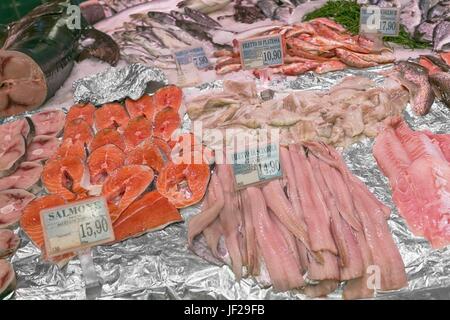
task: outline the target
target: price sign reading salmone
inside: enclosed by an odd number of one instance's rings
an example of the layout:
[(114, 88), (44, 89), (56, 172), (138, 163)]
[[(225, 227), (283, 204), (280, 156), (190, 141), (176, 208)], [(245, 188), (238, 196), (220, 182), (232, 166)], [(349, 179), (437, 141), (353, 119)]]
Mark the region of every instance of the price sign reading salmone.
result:
[(383, 8), (376, 6), (363, 6), (360, 10), (360, 33), (380, 33), (386, 36), (397, 36), (399, 32), (399, 12), (398, 8), (394, 7), (390, 8)]
[(281, 65), (284, 63), (282, 35), (272, 35), (239, 41), (239, 45), (241, 60), (244, 69), (255, 69)]
[(46, 251), (50, 257), (72, 252), (113, 241), (115, 238), (106, 202), (103, 197), (96, 197), (77, 202), (73, 202), (69, 204), (57, 207), (46, 209), (41, 212), (41, 223), (43, 228)]

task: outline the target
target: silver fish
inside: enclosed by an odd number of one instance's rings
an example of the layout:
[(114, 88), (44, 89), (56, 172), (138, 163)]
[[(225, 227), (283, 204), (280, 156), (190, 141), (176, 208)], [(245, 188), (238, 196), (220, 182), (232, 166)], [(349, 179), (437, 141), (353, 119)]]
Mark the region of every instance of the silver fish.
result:
[(435, 93), (438, 98), (449, 107), (450, 107), (450, 74), (446, 72), (438, 72), (429, 76), (430, 81), (433, 87)]
[(434, 22), (424, 21), (418, 26), (416, 30), (415, 37), (422, 40), (430, 42), (432, 42), (433, 38), (433, 33), (435, 28), (438, 23)]
[(428, 73), (426, 69), (420, 65), (412, 62), (405, 61), (401, 61), (394, 66), (393, 73), (389, 75), (405, 87), (410, 92), (410, 101), (411, 107), (415, 114), (420, 115), (424, 115), (428, 113), (434, 100), (435, 95), (428, 80)]
[(184, 13), (173, 10), (170, 11), (171, 16), (175, 18), (177, 20), (191, 20), (191, 18), (185, 14)]
[(223, 26), (222, 25), (213, 19), (208, 16), (208, 15), (196, 10), (192, 9), (188, 7), (185, 7), (184, 10), (185, 14), (198, 23), (207, 27), (214, 28), (220, 28)]
[(427, 19), (431, 21), (440, 21), (450, 17), (450, 2), (448, 1), (444, 1), (436, 4), (435, 6), (431, 7), (427, 13)]
[(409, 2), (405, 3), (400, 12), (400, 18), (401, 22), (404, 26), (408, 32), (409, 34), (413, 35), (417, 26), (421, 23), (421, 11), (419, 7), (419, 1), (417, 0), (409, 0)]
[(263, 13), (267, 18), (272, 19), (272, 18), (274, 15), (275, 11), (278, 7), (273, 0), (260, 0), (258, 1), (257, 1), (256, 5)]
[(450, 21), (444, 20), (439, 23), (435, 28), (433, 34), (434, 51), (442, 51), (450, 48)]
[(188, 44), (176, 38), (173, 33), (161, 28), (153, 28), (152, 30), (155, 35), (159, 38), (164, 45), (165, 47), (170, 48), (176, 49), (185, 47), (190, 44)]
[(154, 11), (151, 11), (147, 12), (148, 17), (163, 25), (175, 25), (176, 19), (171, 15), (167, 13), (163, 12)]

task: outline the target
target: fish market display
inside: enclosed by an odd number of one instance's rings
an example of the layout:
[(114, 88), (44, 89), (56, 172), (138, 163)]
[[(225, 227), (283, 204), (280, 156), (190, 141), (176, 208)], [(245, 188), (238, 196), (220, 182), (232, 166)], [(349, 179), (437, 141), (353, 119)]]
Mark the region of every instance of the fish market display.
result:
[[(298, 24), (277, 27), (256, 35), (261, 36), (278, 34), (282, 35), (283, 43), (286, 43), (286, 56), (284, 65), (271, 68), (272, 73), (295, 76), (310, 71), (321, 73), (343, 69), (347, 67), (362, 68), (371, 67), (392, 62), (396, 60), (388, 48), (376, 48), (372, 41), (360, 35), (355, 36), (346, 31), (344, 27), (329, 19), (319, 18), (314, 20)], [(223, 74), (241, 69), (239, 51), (226, 51), (222, 50), (215, 53), (216, 57), (221, 57), (216, 64), (216, 74)]]
[(12, 265), (6, 260), (0, 259), (0, 300), (6, 299), (8, 298), (13, 294), (16, 287), (16, 276)]
[[(340, 283), (344, 281), (343, 297), (347, 299), (371, 297), (375, 291), (397, 290), (405, 286), (407, 281), (404, 265), (387, 223), (391, 210), (376, 199), (360, 180), (351, 174), (339, 154), (332, 148), (320, 143), (309, 143), (302, 145), (291, 145), (280, 149), (284, 178), (238, 191), (234, 189), (233, 175), (231, 165), (219, 164), (213, 174), (201, 212), (188, 221), (188, 243), (195, 252), (196, 244), (195, 238), (201, 234), (212, 255), (216, 258), (230, 264), (237, 281), (244, 277), (255, 277), (262, 286), (272, 285), (275, 291), (302, 289), (306, 295), (313, 297), (325, 296), (336, 290)], [(368, 285), (369, 268), (374, 265), (380, 270), (380, 282), (378, 288)]]
[[(182, 92), (177, 86), (169, 85), (160, 89), (152, 96), (145, 95), (137, 100), (126, 99), (124, 103), (116, 102), (107, 103), (96, 109), (91, 103), (77, 104), (68, 110), (61, 145), (45, 164), (42, 170), (41, 179), (43, 185), (49, 194), (34, 199), (26, 207), (20, 221), (21, 227), (37, 247), (42, 251), (44, 260), (49, 260), (44, 251), (43, 231), (38, 217), (40, 210), (99, 195), (106, 199), (117, 242), (151, 231), (161, 229), (170, 224), (183, 221), (178, 209), (190, 206), (200, 201), (206, 191), (210, 174), (209, 163), (191, 164), (172, 162), (172, 156), (178, 156), (177, 152), (191, 151), (181, 146), (177, 139), (172, 140), (180, 126), (181, 120), (178, 112), (182, 103)], [(75, 255), (67, 254), (49, 261), (61, 264)]]
[(224, 130), (228, 128), (234, 128), (242, 130), (279, 128), (281, 142), (285, 144), (311, 140), (316, 140), (339, 146), (346, 146), (364, 137), (374, 137), (382, 120), (391, 115), (400, 115), (405, 108), (408, 100), (408, 94), (401, 86), (394, 81), (387, 79), (382, 85), (378, 85), (370, 79), (362, 77), (348, 77), (327, 91), (307, 91), (293, 92), (264, 102), (258, 97), (255, 82), (242, 82), (225, 80), (223, 92), (215, 94), (206, 94), (198, 96), (187, 102), (187, 113), (192, 121), (200, 123), (204, 130), (203, 139), (208, 145), (216, 143), (214, 134), (215, 130)]
[(0, 259), (7, 257), (15, 252), (17, 248), (18, 248), (20, 243), (20, 239), (12, 230), (8, 229), (0, 229)]
[(428, 79), (433, 89), (435, 96), (441, 101), (449, 107), (450, 107), (450, 64), (450, 53), (441, 53), (440, 57), (432, 56), (434, 55), (421, 56), (419, 60), (419, 64), (427, 69), (428, 75)]
[(377, 138), (373, 150), (374, 155), (382, 172), (388, 177), (393, 193), (393, 198), (402, 216), (407, 222), (410, 229), (415, 235), (425, 237), (434, 248), (442, 248), (450, 244), (450, 229), (448, 216), (450, 212), (449, 202), (450, 188), (450, 155), (449, 151), (450, 141), (450, 135), (440, 135), (425, 131), (414, 131), (400, 118), (391, 118), (386, 120), (386, 128)]
[[(80, 28), (71, 28), (73, 18), (66, 8), (70, 4), (70, 0), (64, 0), (42, 4), (34, 9), (20, 20), (9, 25), (5, 31), (0, 31), (0, 62), (3, 66), (0, 70), (0, 117), (12, 115), (35, 109), (40, 106), (58, 90), (69, 75), (73, 67), (75, 57), (81, 58), (94, 57), (105, 60), (114, 65), (119, 61), (119, 51), (116, 43), (107, 35), (86, 25), (84, 19)], [(80, 45), (89, 42), (84, 40), (93, 40), (90, 45)]]

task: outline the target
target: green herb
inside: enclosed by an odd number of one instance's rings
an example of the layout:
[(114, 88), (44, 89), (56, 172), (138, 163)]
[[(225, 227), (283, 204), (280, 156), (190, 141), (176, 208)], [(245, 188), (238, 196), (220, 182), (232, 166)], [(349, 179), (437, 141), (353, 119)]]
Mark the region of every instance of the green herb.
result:
[[(304, 20), (306, 21), (321, 17), (326, 17), (331, 18), (338, 23), (344, 26), (351, 34), (359, 34), (360, 10), (360, 5), (354, 0), (330, 0), (323, 6), (305, 15)], [(399, 35), (396, 37), (383, 37), (385, 41), (396, 43), (411, 48), (426, 48), (430, 46), (429, 43), (419, 40), (413, 38), (408, 34), (403, 25), (400, 25)]]

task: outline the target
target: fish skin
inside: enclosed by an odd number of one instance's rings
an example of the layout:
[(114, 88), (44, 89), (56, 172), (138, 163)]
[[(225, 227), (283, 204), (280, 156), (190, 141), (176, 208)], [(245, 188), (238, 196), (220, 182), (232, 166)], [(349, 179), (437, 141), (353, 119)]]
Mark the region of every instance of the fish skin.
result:
[(435, 28), (433, 34), (433, 42), (434, 44), (433, 49), (436, 51), (442, 51), (450, 48), (450, 21), (444, 20), (439, 23)]
[(172, 15), (165, 12), (153, 11), (148, 11), (147, 14), (149, 18), (154, 20), (161, 24), (166, 25), (175, 25), (176, 20)]
[(221, 28), (223, 26), (215, 20), (211, 18), (207, 15), (197, 10), (189, 8), (190, 7), (185, 7), (184, 10), (185, 14), (198, 23), (203, 25), (207, 27), (213, 28), (217, 27)]
[(421, 20), (421, 11), (419, 7), (419, 0), (410, 0), (408, 3), (403, 6), (402, 7), (400, 11), (400, 20), (410, 35), (414, 34), (416, 27), (420, 24)]
[(274, 1), (268, 0), (260, 0), (258, 1), (257, 1), (256, 5), (263, 13), (266, 17), (270, 19), (274, 16), (275, 10), (276, 10), (278, 6), (276, 5)]
[(446, 72), (439, 72), (429, 76), (429, 79), (432, 86), (435, 91), (437, 97), (449, 107), (450, 107), (450, 74)]

